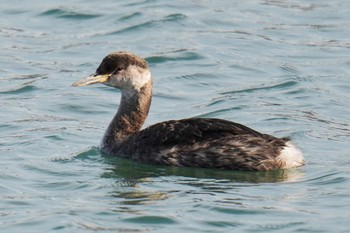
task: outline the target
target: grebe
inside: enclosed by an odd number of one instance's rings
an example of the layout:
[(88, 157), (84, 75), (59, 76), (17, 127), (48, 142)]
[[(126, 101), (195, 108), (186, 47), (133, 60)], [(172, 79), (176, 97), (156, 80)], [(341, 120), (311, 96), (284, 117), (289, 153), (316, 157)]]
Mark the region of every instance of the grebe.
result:
[(220, 119), (208, 118), (193, 118), (161, 122), (140, 130), (148, 114), (152, 96), (152, 81), (147, 62), (143, 59), (129, 52), (120, 51), (112, 53), (106, 56), (97, 69), (95, 74), (76, 82), (71, 86), (85, 86), (97, 83), (101, 83), (121, 90), (121, 99), (119, 109), (107, 129), (101, 143), (100, 148), (105, 154), (128, 158), (139, 162), (178, 166), (227, 169), (234, 170), (247, 170), (251, 171), (283, 169), (297, 167), (304, 165), (303, 154), (292, 144), (288, 138), (277, 138), (273, 136), (260, 133), (252, 129), (240, 124)]

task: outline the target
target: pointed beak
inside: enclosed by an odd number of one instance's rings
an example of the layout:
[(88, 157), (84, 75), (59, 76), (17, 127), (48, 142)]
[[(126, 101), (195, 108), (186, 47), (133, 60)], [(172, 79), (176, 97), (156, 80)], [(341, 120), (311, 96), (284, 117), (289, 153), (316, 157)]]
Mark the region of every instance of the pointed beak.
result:
[(93, 74), (76, 82), (71, 85), (75, 87), (82, 86), (86, 86), (91, 85), (97, 83), (106, 83), (108, 80), (110, 75), (108, 74), (101, 75)]

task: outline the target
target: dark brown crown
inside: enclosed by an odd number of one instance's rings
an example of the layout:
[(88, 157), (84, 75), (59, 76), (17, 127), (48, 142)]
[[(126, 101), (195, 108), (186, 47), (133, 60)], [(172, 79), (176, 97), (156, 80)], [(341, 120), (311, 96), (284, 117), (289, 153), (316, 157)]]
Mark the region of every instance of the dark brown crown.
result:
[(99, 66), (96, 71), (97, 74), (109, 74), (116, 70), (117, 69), (125, 69), (130, 65), (135, 65), (145, 69), (149, 68), (148, 67), (148, 65), (146, 61), (142, 58), (129, 52), (124, 51), (120, 51), (118, 52), (114, 52), (108, 55), (104, 58)]

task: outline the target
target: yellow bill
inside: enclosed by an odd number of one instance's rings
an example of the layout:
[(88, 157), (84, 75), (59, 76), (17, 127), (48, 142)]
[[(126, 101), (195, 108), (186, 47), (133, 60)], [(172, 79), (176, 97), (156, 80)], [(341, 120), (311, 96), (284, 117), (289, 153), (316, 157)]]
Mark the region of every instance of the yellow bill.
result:
[(91, 85), (97, 83), (104, 83), (108, 81), (110, 75), (109, 74), (99, 75), (93, 74), (76, 82), (71, 85), (75, 87), (82, 86), (86, 86)]

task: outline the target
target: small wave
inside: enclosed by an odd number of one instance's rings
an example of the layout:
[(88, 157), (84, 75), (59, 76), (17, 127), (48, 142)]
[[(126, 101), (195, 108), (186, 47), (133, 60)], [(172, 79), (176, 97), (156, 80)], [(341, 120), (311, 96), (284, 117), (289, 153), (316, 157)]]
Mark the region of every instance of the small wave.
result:
[(167, 16), (166, 16), (161, 20), (159, 21), (164, 22), (176, 22), (181, 21), (187, 18), (187, 16), (183, 14), (178, 13), (176, 14), (171, 14)]
[(165, 217), (161, 216), (143, 216), (139, 217), (134, 217), (123, 219), (122, 221), (133, 223), (146, 224), (175, 224), (176, 222), (176, 221), (170, 218)]
[(91, 14), (81, 13), (70, 10), (69, 10), (57, 8), (55, 9), (48, 10), (40, 14), (42, 16), (52, 16), (57, 18), (61, 18), (79, 20), (91, 19), (94, 18), (99, 17), (102, 15), (96, 14)]
[(315, 185), (325, 185), (338, 184), (346, 182), (348, 180), (344, 177), (339, 177), (340, 173), (335, 172), (331, 172), (331, 173), (321, 175), (307, 180), (306, 182), (309, 182)]
[(197, 53), (193, 52), (184, 52), (177, 56), (155, 56), (147, 57), (146, 60), (151, 64), (157, 64), (166, 62), (171, 61), (178, 61), (195, 60), (202, 59), (203, 57)]
[(227, 108), (223, 108), (218, 110), (211, 111), (197, 115), (194, 117), (203, 118), (212, 118), (219, 117), (223, 115), (225, 113), (231, 112), (231, 111), (236, 109), (240, 109), (240, 107), (231, 107)]
[(132, 32), (136, 32), (142, 29), (147, 28), (152, 28), (156, 21), (152, 20), (145, 22), (131, 26), (122, 29), (116, 30), (105, 34), (108, 35), (113, 35), (125, 33)]
[(135, 12), (130, 14), (120, 17), (122, 18), (119, 18), (119, 21), (126, 21), (128, 20), (142, 15), (143, 14), (139, 12)]
[(282, 65), (280, 68), (285, 72), (287, 73), (294, 74), (296, 75), (300, 73), (300, 72), (297, 68), (290, 65)]
[[(144, 29), (147, 29), (158, 26), (159, 24), (166, 23), (172, 23), (176, 22), (177, 23), (187, 18), (188, 17), (182, 14), (170, 14), (160, 19), (152, 20), (147, 21), (130, 26), (120, 29), (110, 32), (106, 33), (106, 35), (113, 35), (126, 33), (133, 32), (137, 32)], [(141, 13), (135, 13), (121, 18), (119, 20), (124, 21), (128, 19), (139, 15)]]
[(21, 94), (31, 92), (38, 90), (39, 89), (35, 86), (31, 85), (26, 85), (28, 86), (24, 86), (10, 90), (6, 91), (2, 91), (2, 93), (0, 90), (0, 94)]
[(285, 89), (294, 86), (298, 84), (298, 82), (293, 80), (289, 80), (291, 81), (287, 81), (279, 83), (278, 83), (271, 85), (262, 85), (258, 87), (246, 88), (246, 89), (230, 91), (222, 92), (219, 94), (223, 94), (225, 95), (229, 94), (244, 93), (249, 93), (259, 91), (265, 91), (275, 89)]
[(80, 152), (70, 153), (72, 154), (59, 155), (55, 155), (49, 159), (50, 161), (57, 162), (68, 162), (74, 160), (96, 160), (96, 156), (98, 156), (98, 161), (101, 157), (98, 155), (101, 155), (101, 153), (98, 147), (96, 146), (92, 146), (94, 147), (90, 147)]
[(96, 146), (92, 146), (94, 147), (90, 147), (83, 151), (78, 153), (73, 157), (76, 159), (83, 160), (88, 159), (88, 160), (93, 158), (94, 157), (98, 155), (101, 155), (101, 153), (98, 147)]
[(20, 75), (12, 78), (12, 80), (31, 80), (42, 79), (46, 78), (46, 74), (27, 74), (23, 75)]

